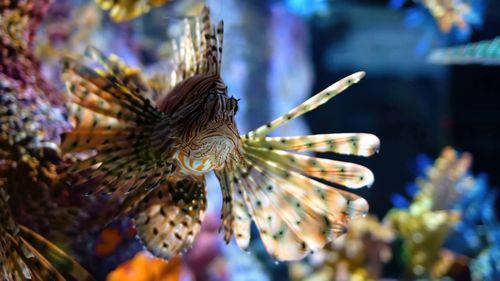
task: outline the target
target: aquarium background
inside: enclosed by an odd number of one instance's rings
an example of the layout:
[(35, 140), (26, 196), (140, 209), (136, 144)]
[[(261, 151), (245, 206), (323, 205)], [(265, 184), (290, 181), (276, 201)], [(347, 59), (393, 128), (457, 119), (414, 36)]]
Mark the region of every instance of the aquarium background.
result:
[[(371, 204), (371, 210), (378, 214), (383, 214), (391, 207), (386, 192), (394, 192), (415, 177), (415, 156), (420, 153), (437, 156), (444, 145), (451, 145), (460, 150), (472, 152), (474, 157), (473, 171), (488, 173), (492, 186), (498, 186), (499, 180), (496, 164), (500, 151), (495, 145), (499, 140), (499, 124), (498, 81), (499, 66), (446, 66), (429, 64), (426, 60), (426, 54), (418, 54), (416, 48), (422, 35), (422, 30), (409, 29), (404, 25), (405, 11), (387, 9), (386, 1), (336, 1), (331, 4), (331, 17), (315, 18), (308, 21), (315, 77), (313, 92), (317, 92), (326, 86), (333, 77), (339, 77), (360, 69), (366, 70), (367, 75), (363, 82), (318, 110), (306, 116), (308, 122), (313, 132), (348, 131), (374, 132), (381, 140), (381, 153), (373, 158), (366, 159), (367, 165), (372, 168), (376, 176), (374, 187), (362, 194), (378, 204)], [(488, 0), (482, 28), (474, 32), (470, 40), (477, 41), (495, 38), (500, 31), (499, 2)], [(376, 186), (383, 187), (384, 192), (376, 192)], [(440, 46), (436, 39), (434, 47)]]
[[(143, 253), (129, 219), (116, 220), (81, 249), (75, 250), (80, 261), (99, 280), (367, 280), (371, 279), (400, 280), (450, 278), (454, 280), (499, 280), (500, 232), (496, 217), (499, 213), (496, 198), (500, 183), (498, 160), (500, 156), (500, 51), (495, 65), (440, 65), (430, 63), (427, 58), (434, 49), (493, 39), (500, 35), (500, 0), (483, 0), (477, 13), (481, 20), (465, 37), (440, 32), (432, 16), (421, 7), (418, 16), (411, 14), (409, 23), (409, 14), (421, 1), (403, 1), (397, 8), (387, 0), (272, 0), (207, 0), (215, 20), (224, 19), (225, 30), (222, 74), (230, 94), (241, 100), (237, 119), (240, 132), (244, 133), (269, 121), (340, 79), (357, 71), (366, 71), (366, 77), (330, 102), (279, 130), (278, 135), (364, 132), (376, 134), (381, 140), (381, 151), (370, 159), (326, 154), (328, 158), (353, 161), (370, 168), (376, 177), (372, 187), (354, 191), (369, 201), (371, 218), (368, 226), (359, 226), (343, 245), (334, 245), (300, 263), (277, 263), (268, 256), (254, 228), (250, 253), (241, 252), (234, 242), (225, 245), (218, 231), (221, 196), (217, 181), (213, 175), (209, 179), (209, 206), (202, 233), (189, 252), (166, 263)], [(81, 56), (86, 45), (95, 45), (108, 54), (115, 53), (130, 65), (143, 68), (146, 73), (161, 69), (169, 54), (169, 40), (179, 35), (183, 21), (196, 15), (204, 2), (189, 0), (170, 1), (128, 22), (116, 23), (90, 0), (54, 0), (38, 33), (36, 48), (45, 77), (58, 87), (63, 88), (59, 78), (61, 58), (65, 55)], [(474, 178), (473, 193), (460, 191), (443, 214), (445, 219), (438, 229), (422, 229), (422, 237), (443, 237), (443, 243), (435, 248), (451, 250), (442, 274), (424, 266), (424, 274), (418, 274), (420, 264), (412, 259), (419, 252), (408, 246), (414, 237), (405, 235), (407, 227), (394, 210), (408, 210), (411, 220), (426, 225), (427, 217), (411, 217), (424, 198), (440, 200), (439, 196), (417, 193), (420, 178), (432, 177), (426, 173), (437, 158), (459, 162), (469, 152), (473, 160), (450, 186), (436, 185), (435, 190), (460, 187), (462, 179)], [(358, 247), (365, 246), (361, 263), (349, 250)], [(433, 207), (422, 212), (436, 218), (438, 210)], [(462, 218), (453, 217), (452, 211), (461, 211)], [(442, 152), (445, 147), (454, 147), (453, 152)], [(467, 248), (461, 247), (464, 241), (471, 241)], [(390, 226), (379, 223), (384, 217)], [(445, 168), (439, 175), (448, 176)], [(328, 258), (332, 252), (336, 258)], [(337, 256), (343, 256), (340, 264)]]

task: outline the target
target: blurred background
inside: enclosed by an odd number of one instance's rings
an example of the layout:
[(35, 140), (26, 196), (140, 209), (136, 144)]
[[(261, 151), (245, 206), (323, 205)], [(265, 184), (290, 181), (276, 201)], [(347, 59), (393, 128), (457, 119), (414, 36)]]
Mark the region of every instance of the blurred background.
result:
[[(488, 219), (478, 218), (474, 225), (498, 227), (495, 217), (495, 191), (500, 184), (498, 161), (500, 155), (500, 106), (498, 92), (500, 88), (500, 43), (483, 63), (468, 64), (460, 55), (454, 64), (438, 59), (430, 62), (429, 57), (436, 49), (493, 39), (500, 34), (500, 1), (492, 0), (449, 1), (327, 0), (207, 0), (215, 20), (223, 19), (225, 23), (223, 74), (231, 95), (241, 99), (238, 123), (241, 134), (264, 124), (345, 76), (362, 69), (368, 74), (362, 81), (328, 103), (277, 133), (283, 135), (355, 132), (373, 133), (379, 137), (382, 145), (379, 154), (366, 159), (333, 155), (327, 157), (363, 164), (375, 173), (375, 183), (371, 188), (355, 191), (370, 202), (370, 213), (376, 216), (367, 226), (360, 226), (352, 239), (365, 246), (364, 254), (375, 252), (378, 263), (367, 257), (368, 263), (356, 261), (348, 250), (359, 246), (347, 244), (330, 247), (332, 252), (345, 255), (343, 264), (325, 254), (315, 255), (301, 264), (278, 264), (268, 258), (254, 230), (251, 254), (246, 255), (233, 244), (225, 247), (217, 233), (221, 196), (218, 186), (213, 180), (209, 192), (209, 214), (200, 238), (184, 260), (153, 265), (156, 260), (136, 254), (140, 249), (128, 222), (119, 222), (103, 233), (96, 247), (97, 256), (83, 262), (98, 278), (112, 280), (361, 280), (385, 278), (400, 279), (439, 279), (449, 275), (454, 280), (498, 280), (499, 262), (489, 260), (474, 273), (470, 262), (498, 241), (483, 227), (475, 251), (456, 250), (444, 258), (443, 273), (434, 273), (438, 258), (427, 264), (411, 259), (415, 253), (407, 242), (407, 231), (399, 214), (387, 215), (393, 209), (408, 210), (418, 202), (419, 193), (411, 190), (417, 177), (427, 178), (437, 189), (455, 188), (455, 184), (441, 185), (432, 181), (436, 175), (427, 173), (438, 156), (465, 169), (453, 174), (453, 183), (482, 174), (488, 176), (477, 181), (489, 191), (493, 199)], [(168, 41), (180, 35), (183, 20), (197, 15), (205, 3), (193, 0), (153, 1), (149, 12), (129, 20), (117, 19), (91, 1), (56, 0), (46, 16), (38, 37), (37, 49), (46, 76), (58, 82), (60, 56), (65, 53), (82, 54), (85, 45), (94, 45), (108, 53), (116, 53), (129, 64), (150, 71), (158, 71), (170, 53)], [(455, 224), (442, 228), (442, 241), (435, 250), (454, 248), (443, 246)], [(461, 152), (469, 152), (473, 160), (463, 165)], [(106, 8), (121, 1), (98, 1)], [(440, 152), (447, 146), (455, 147), (454, 151)], [(379, 219), (385, 218), (392, 223), (381, 225)], [(359, 273), (357, 267), (374, 273)], [(443, 5), (445, 13), (432, 5)], [(452, 203), (462, 202), (459, 195)], [(322, 267), (331, 269), (322, 275)], [(436, 202), (442, 198), (429, 196)], [(480, 199), (471, 205), (480, 206)], [(430, 218), (440, 217), (431, 212)], [(447, 178), (446, 169), (440, 171)]]

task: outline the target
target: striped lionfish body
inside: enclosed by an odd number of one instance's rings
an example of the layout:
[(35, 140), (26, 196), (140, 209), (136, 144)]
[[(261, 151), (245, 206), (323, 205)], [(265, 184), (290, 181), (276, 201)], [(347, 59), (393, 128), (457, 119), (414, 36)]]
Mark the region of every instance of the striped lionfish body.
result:
[(365, 73), (356, 73), (341, 80), (277, 119), (245, 135), (239, 135), (234, 118), (238, 108), (237, 100), (228, 96), (227, 89), (220, 75), (223, 26), (221, 21), (216, 28), (210, 22), (209, 10), (205, 8), (192, 29), (192, 24), (186, 20), (185, 35), (174, 43), (173, 70), (161, 79), (147, 80), (135, 69), (130, 68), (113, 55), (106, 57), (95, 49), (89, 49), (89, 55), (102, 63), (104, 69), (92, 69), (70, 58), (63, 76), (74, 101), (70, 104), (70, 117), (75, 129), (66, 135), (61, 147), (64, 152), (87, 152), (88, 157), (75, 165), (72, 169), (85, 177), (77, 186), (93, 186), (91, 194), (108, 194), (122, 199), (116, 215), (132, 212), (139, 235), (148, 249), (158, 256), (168, 258), (186, 249), (200, 230), (206, 204), (206, 190), (204, 174), (214, 170), (220, 182), (223, 195), (222, 226), (225, 241), (229, 242), (234, 235), (239, 246), (245, 249), (249, 246), (251, 220), (255, 222), (268, 252), (277, 260), (295, 260), (323, 247), (329, 241), (346, 231), (346, 224), (352, 218), (363, 216), (369, 208), (365, 200), (351, 193), (339, 190), (315, 180), (319, 179), (352, 188), (371, 185), (373, 178), (371, 171), (361, 165), (303, 155), (297, 152), (324, 152), (368, 156), (378, 151), (379, 141), (375, 135), (354, 133), (285, 137), (267, 137), (268, 133), (289, 121), (319, 106), (361, 79)]

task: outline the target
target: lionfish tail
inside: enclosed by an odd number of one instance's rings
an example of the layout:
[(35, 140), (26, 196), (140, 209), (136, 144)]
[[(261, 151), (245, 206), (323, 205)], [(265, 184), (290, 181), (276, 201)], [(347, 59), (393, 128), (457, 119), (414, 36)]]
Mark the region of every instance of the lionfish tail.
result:
[(305, 151), (314, 152), (331, 152), (350, 155), (369, 156), (378, 151), (379, 141), (375, 135), (361, 133), (316, 135), (292, 137), (266, 137), (269, 132), (297, 117), (316, 108), (361, 79), (365, 72), (358, 72), (339, 81), (277, 119), (241, 137), (243, 152), (241, 163), (230, 163), (222, 170), (216, 173), (222, 185), (224, 202), (222, 211), (224, 238), (228, 243), (234, 233), (237, 244), (244, 249), (248, 247), (250, 239), (250, 228), (252, 217), (255, 222), (267, 251), (277, 260), (299, 260), (311, 252), (321, 249), (327, 243), (345, 232), (349, 220), (364, 216), (368, 210), (368, 203), (363, 198), (320, 182), (317, 179), (355, 189), (372, 184), (375, 178), (368, 168), (356, 164), (326, 159), (296, 153)]

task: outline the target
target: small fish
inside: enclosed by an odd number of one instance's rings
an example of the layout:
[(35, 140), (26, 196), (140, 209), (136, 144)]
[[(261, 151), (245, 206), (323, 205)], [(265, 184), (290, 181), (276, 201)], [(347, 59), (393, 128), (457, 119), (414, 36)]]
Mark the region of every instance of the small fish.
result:
[(101, 63), (105, 68), (92, 69), (78, 60), (68, 58), (63, 76), (73, 101), (69, 104), (70, 120), (75, 129), (65, 135), (60, 149), (66, 153), (88, 153), (89, 157), (75, 164), (70, 170), (81, 174), (84, 179), (74, 183), (76, 188), (94, 187), (88, 192), (93, 195), (102, 194), (120, 198), (122, 203), (116, 211), (116, 216), (133, 211), (139, 236), (149, 250), (159, 257), (168, 258), (187, 249), (199, 232), (206, 205), (206, 193), (205, 174), (213, 170), (220, 181), (223, 197), (222, 220), (221, 230), (227, 243), (234, 237), (241, 248), (245, 249), (249, 246), (251, 220), (255, 222), (268, 252), (277, 260), (297, 260), (322, 247), (336, 237), (344, 233), (349, 219), (366, 215), (369, 206), (364, 199), (315, 180), (318, 179), (356, 189), (373, 184), (374, 176), (370, 170), (360, 165), (299, 154), (298, 152), (331, 152), (348, 155), (369, 156), (379, 151), (379, 139), (374, 135), (362, 133), (349, 133), (283, 137), (267, 137), (270, 132), (297, 117), (318, 107), (361, 79), (365, 72), (358, 72), (339, 81), (277, 119), (241, 136), (234, 121), (239, 101), (228, 95), (226, 86), (220, 75), (223, 39), (223, 24), (211, 25), (209, 9), (205, 8), (193, 25), (186, 20), (184, 35), (177, 46), (179, 51), (172, 59), (177, 65), (172, 72), (165, 75), (162, 83), (148, 83), (139, 70), (128, 67), (115, 55), (107, 57), (94, 48), (88, 48), (88, 55)]
[(161, 6), (172, 0), (107, 0), (96, 0), (96, 3), (104, 10), (109, 10), (111, 19), (116, 22), (128, 21), (133, 19), (148, 12), (151, 8)]
[(460, 29), (469, 29), (468, 17), (474, 12), (471, 4), (469, 0), (420, 0), (421, 4), (427, 8), (432, 15), (436, 20), (440, 30), (446, 33), (450, 31), (453, 27), (457, 27)]
[(436, 49), (429, 55), (427, 59), (430, 63), (439, 64), (473, 64), (496, 65), (500, 65), (500, 36), (492, 40), (488, 40), (456, 46), (453, 47)]

